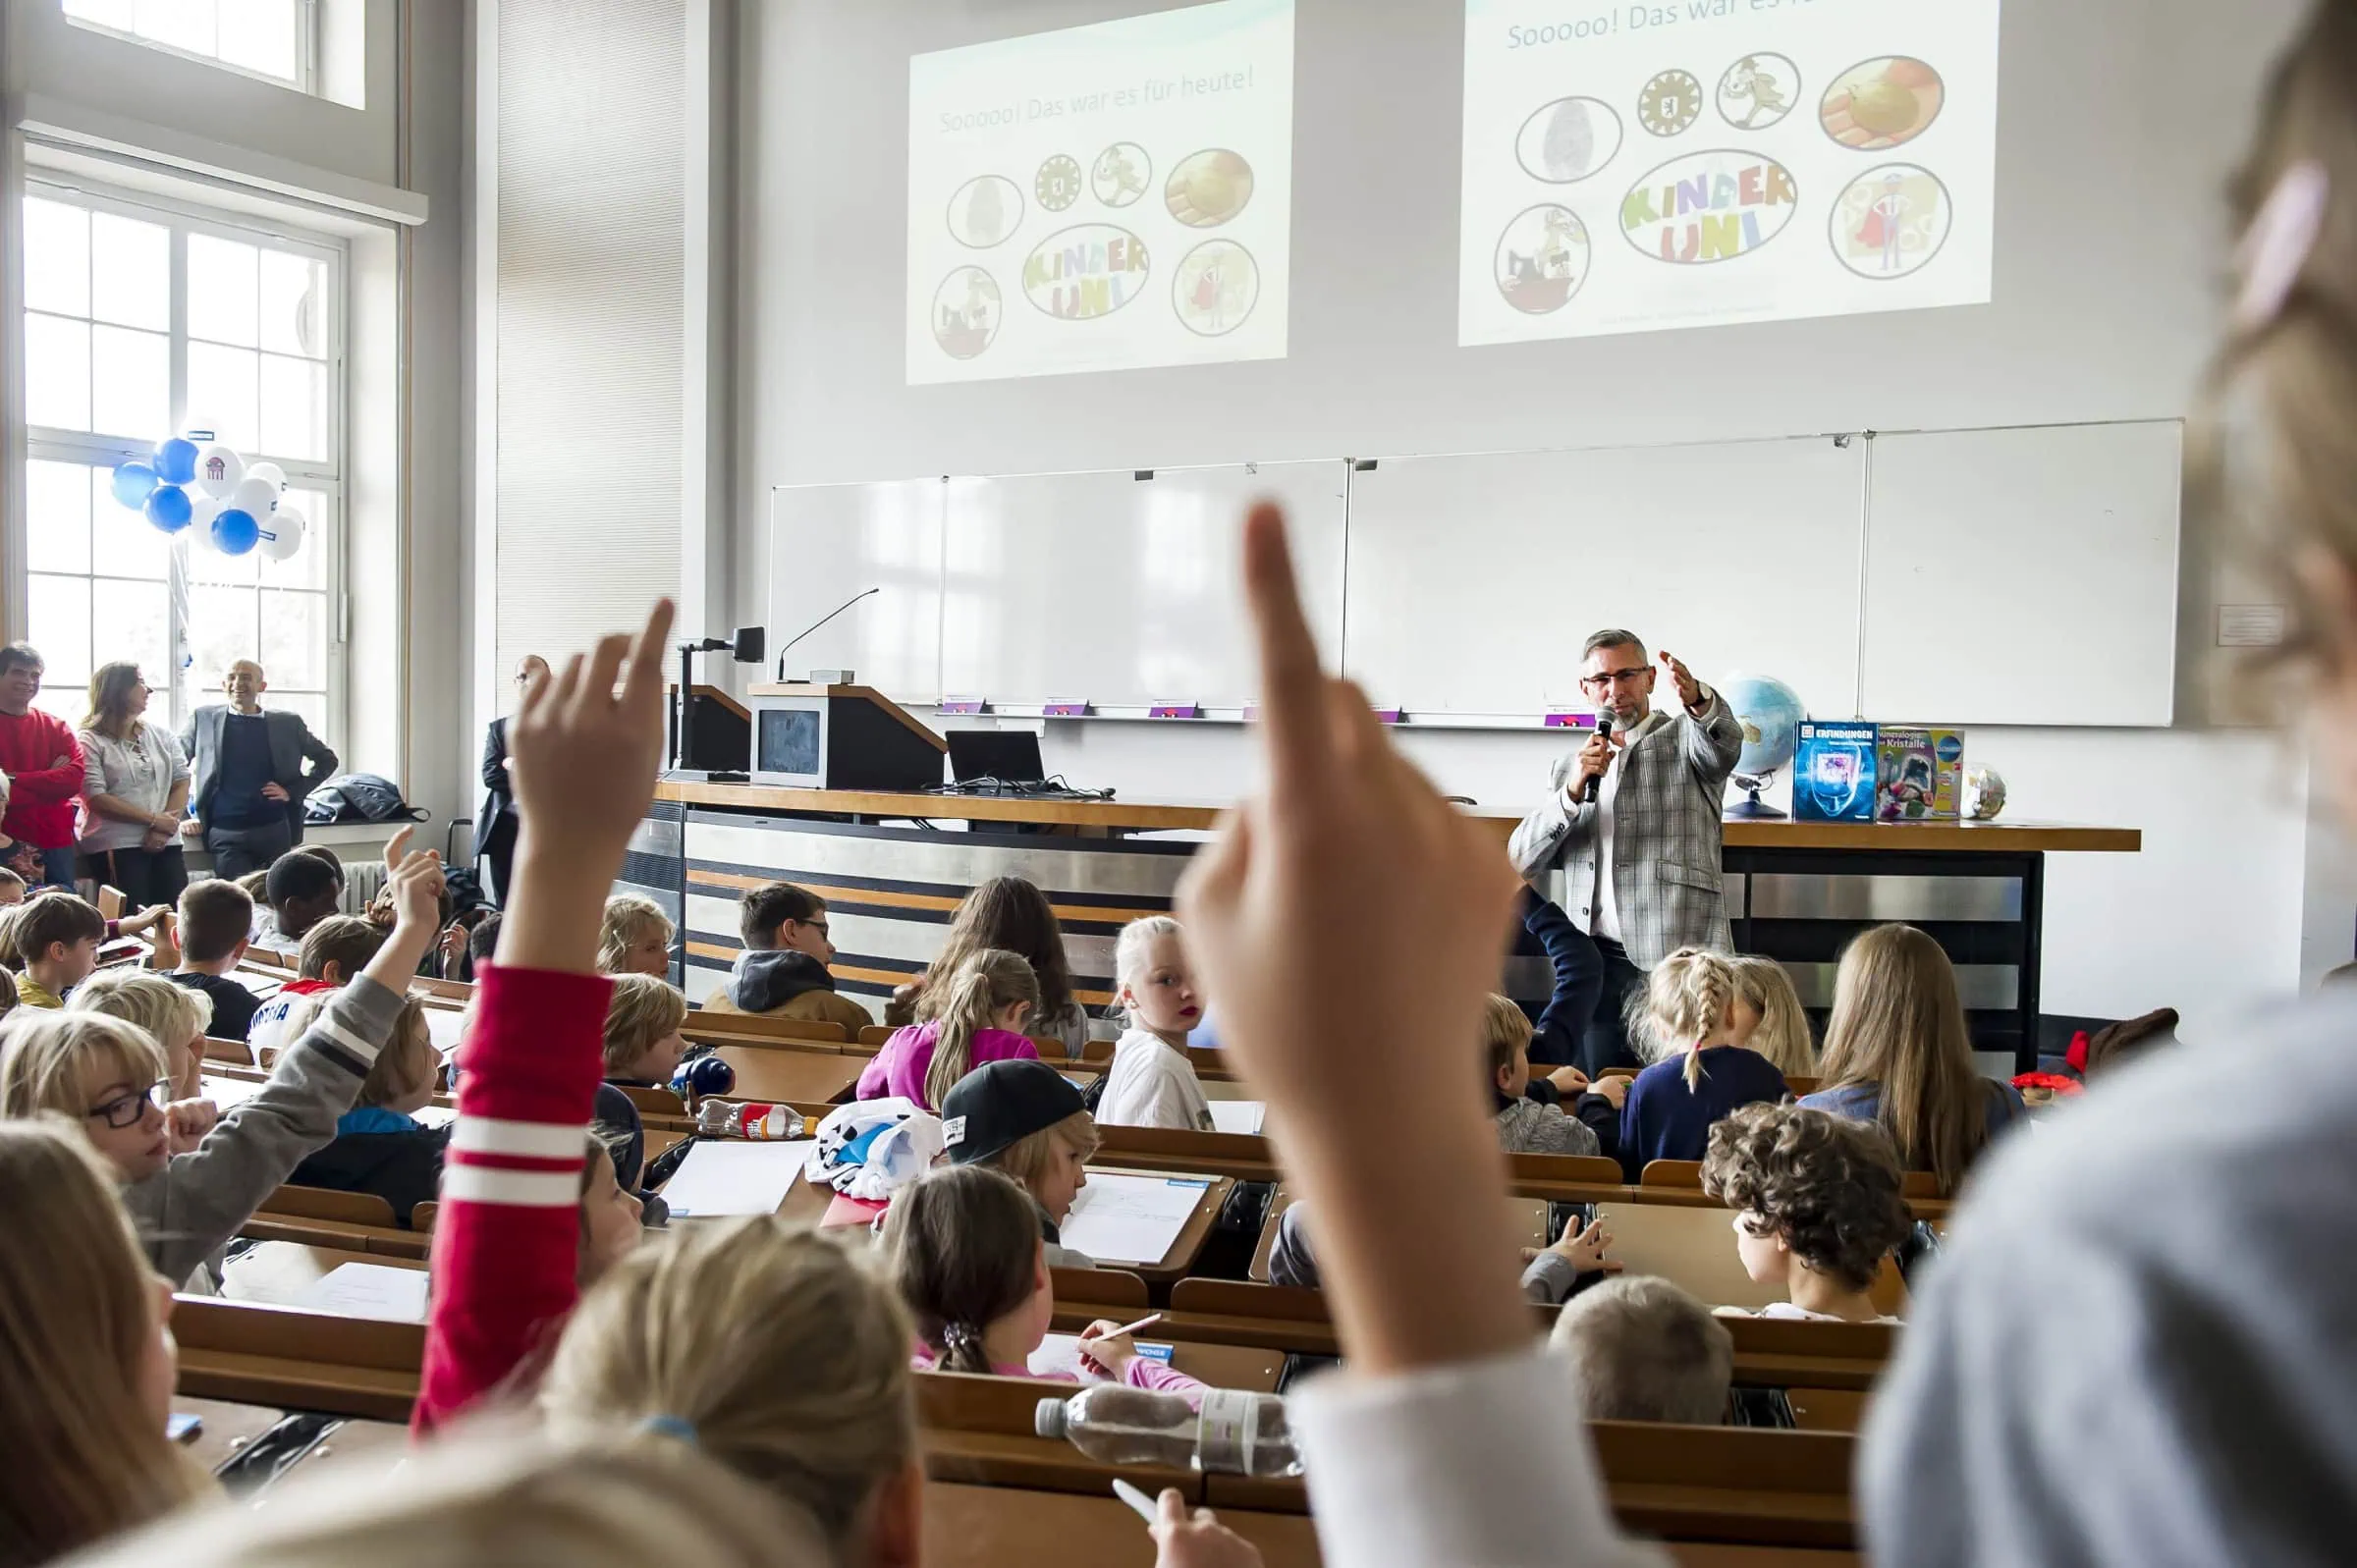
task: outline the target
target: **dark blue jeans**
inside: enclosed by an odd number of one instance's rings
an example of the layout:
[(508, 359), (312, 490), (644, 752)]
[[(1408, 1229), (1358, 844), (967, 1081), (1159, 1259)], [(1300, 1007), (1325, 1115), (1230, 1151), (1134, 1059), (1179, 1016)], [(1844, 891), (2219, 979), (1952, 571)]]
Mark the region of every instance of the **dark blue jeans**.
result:
[(1620, 942), (1597, 937), (1592, 943), (1602, 961), (1599, 992), (1592, 1018), (1584, 1031), (1577, 1065), (1592, 1078), (1613, 1066), (1641, 1066), (1643, 1061), (1630, 1044), (1625, 1025), (1626, 1008), (1633, 1001), (1641, 1002), (1648, 977), (1631, 963)]
[(59, 886), (71, 890), (76, 887), (77, 853), (75, 845), (69, 844), (61, 847), (44, 848), (39, 851), (42, 862), (44, 883)]
[(1543, 952), (1553, 971), (1551, 997), (1535, 1024), (1528, 1054), (1534, 1067), (1576, 1063), (1604, 984), (1605, 966), (1596, 945), (1572, 923), (1563, 910), (1525, 885), (1520, 904), (1521, 923), (1513, 949), (1519, 957)]

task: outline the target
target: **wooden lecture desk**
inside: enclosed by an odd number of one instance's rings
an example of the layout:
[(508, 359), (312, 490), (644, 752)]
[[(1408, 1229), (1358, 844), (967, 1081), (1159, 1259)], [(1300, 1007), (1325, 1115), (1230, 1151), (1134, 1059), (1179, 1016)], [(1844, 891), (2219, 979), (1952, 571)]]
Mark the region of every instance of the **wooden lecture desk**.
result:
[[(915, 978), (940, 949), (952, 912), (969, 889), (997, 875), (1022, 875), (1045, 889), (1064, 928), (1076, 998), (1094, 1010), (1112, 1000), (1114, 941), (1127, 920), (1169, 910), (1179, 872), (1221, 812), (1219, 802), (1126, 799), (1068, 801), (665, 781), (632, 842), (618, 889), (646, 894), (664, 908), (682, 932), (673, 975), (697, 999), (723, 981), (739, 949), (737, 902), (743, 891), (777, 879), (803, 885), (829, 901), (838, 989), (879, 1015), (893, 989)], [(2044, 862), (2050, 852), (2136, 852), (2139, 830), (2030, 823), (1831, 824), (1730, 820), (1724, 825), (1723, 883), (1737, 948), (1779, 958), (1791, 973), (1805, 1007), (1827, 1009), (1839, 948), (1859, 929), (1892, 920), (1921, 925), (1949, 952), (1980, 1050), (2011, 1053), (2024, 1067), (2036, 1057)], [(1543, 1001), (1552, 977), (1544, 958), (1510, 960), (1505, 988), (1519, 1000)], [(1505, 844), (1522, 811), (1468, 808)]]

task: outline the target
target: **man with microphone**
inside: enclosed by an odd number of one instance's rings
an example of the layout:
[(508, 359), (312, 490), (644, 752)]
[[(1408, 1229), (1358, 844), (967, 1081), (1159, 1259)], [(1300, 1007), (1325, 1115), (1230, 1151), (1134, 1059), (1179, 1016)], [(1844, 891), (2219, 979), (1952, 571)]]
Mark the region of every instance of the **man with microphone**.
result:
[(1741, 726), (1723, 698), (1668, 652), (1661, 653), (1682, 711), (1672, 716), (1652, 709), (1657, 674), (1639, 637), (1624, 629), (1597, 631), (1584, 644), (1581, 686), (1598, 711), (1598, 733), (1553, 765), (1550, 798), (1517, 826), (1508, 853), (1527, 881), (1560, 864), (1567, 869), (1565, 905), (1595, 941), (1604, 962), (1604, 991), (1582, 1044), (1580, 1067), (1592, 1076), (1606, 1067), (1636, 1062), (1622, 1027), (1626, 997), (1667, 954), (1683, 946), (1730, 947), (1721, 870), (1723, 794), (1743, 744)]

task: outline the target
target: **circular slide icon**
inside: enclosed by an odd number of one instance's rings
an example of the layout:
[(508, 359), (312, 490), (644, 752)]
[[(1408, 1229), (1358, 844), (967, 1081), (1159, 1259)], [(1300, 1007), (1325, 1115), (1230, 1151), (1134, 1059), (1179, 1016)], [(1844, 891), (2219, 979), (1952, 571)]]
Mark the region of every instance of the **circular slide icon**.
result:
[(1252, 167), (1240, 154), (1226, 148), (1209, 148), (1190, 154), (1173, 168), (1165, 188), (1166, 204), (1172, 217), (1192, 228), (1213, 228), (1227, 223), (1243, 211), (1253, 195), (1255, 182)]
[(1727, 148), (1688, 153), (1643, 175), (1622, 199), (1617, 217), (1624, 237), (1639, 252), (1659, 261), (1679, 265), (1711, 264), (1740, 258), (1770, 243), (1789, 225), (1798, 210), (1800, 192), (1792, 172), (1776, 160), (1758, 151)]
[(967, 360), (977, 357), (993, 344), (1003, 319), (1001, 292), (993, 277), (981, 267), (968, 264), (953, 270), (936, 289), (932, 305), (931, 330), (939, 347), (954, 359)]
[(1045, 210), (1059, 212), (1069, 209), (1078, 198), (1083, 188), (1082, 172), (1077, 161), (1068, 155), (1059, 153), (1044, 159), (1035, 173), (1033, 196)]
[(1794, 62), (1780, 53), (1756, 53), (1741, 57), (1723, 74), (1716, 88), (1716, 104), (1721, 117), (1733, 129), (1748, 131), (1769, 128), (1784, 120), (1800, 97), (1800, 73)]
[(1495, 250), (1494, 277), (1500, 293), (1508, 304), (1525, 314), (1542, 315), (1562, 308), (1587, 280), (1591, 249), (1587, 227), (1574, 211), (1556, 203), (1541, 203), (1518, 213), (1506, 227)]
[(1231, 240), (1217, 239), (1198, 244), (1181, 259), (1173, 278), (1173, 306), (1181, 323), (1199, 336), (1222, 336), (1241, 326), (1256, 304), (1259, 282), (1256, 261), (1242, 245)]
[(1861, 151), (1878, 151), (1899, 146), (1917, 137), (1932, 126), (1945, 104), (1945, 83), (1938, 70), (1913, 56), (1872, 58), (1836, 76), (1820, 102), (1820, 122), (1829, 136), (1842, 146)]
[(1139, 143), (1119, 140), (1101, 151), (1091, 166), (1090, 177), (1093, 194), (1102, 205), (1115, 208), (1126, 207), (1142, 197), (1150, 186), (1153, 170), (1151, 157)]
[(959, 243), (970, 248), (986, 249), (1004, 243), (1018, 228), (1024, 209), (1022, 192), (1013, 181), (995, 174), (976, 177), (959, 188), (950, 199), (947, 215), (949, 232)]
[(1577, 96), (1555, 100), (1538, 108), (1526, 119), (1516, 136), (1516, 156), (1524, 170), (1535, 179), (1551, 184), (1574, 184), (1602, 170), (1617, 154), (1622, 138), (1622, 124), (1618, 114), (1599, 98)]
[(1638, 121), (1649, 134), (1663, 137), (1674, 136), (1688, 129), (1700, 115), (1703, 102), (1701, 83), (1691, 73), (1676, 68), (1657, 74), (1645, 86), (1639, 100)]
[(1876, 167), (1849, 184), (1836, 203), (1831, 218), (1830, 240), (1836, 255), (1849, 271), (1871, 280), (1886, 281), (1908, 276), (1932, 262), (1944, 244), (1952, 223), (1952, 204), (1943, 182), (1928, 170), (1914, 164), (1896, 163)]

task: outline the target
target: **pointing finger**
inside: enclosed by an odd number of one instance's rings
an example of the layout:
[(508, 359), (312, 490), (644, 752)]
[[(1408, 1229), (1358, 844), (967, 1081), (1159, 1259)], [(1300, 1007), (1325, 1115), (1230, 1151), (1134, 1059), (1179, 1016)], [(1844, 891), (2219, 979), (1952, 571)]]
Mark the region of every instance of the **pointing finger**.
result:
[(1247, 516), (1243, 538), (1245, 574), (1262, 675), (1262, 705), (1270, 761), (1271, 795), (1274, 800), (1314, 785), (1328, 771), (1332, 741), (1324, 675), (1301, 606), (1288, 550), (1284, 513), (1273, 502), (1256, 503)]

